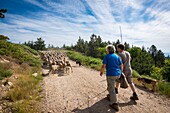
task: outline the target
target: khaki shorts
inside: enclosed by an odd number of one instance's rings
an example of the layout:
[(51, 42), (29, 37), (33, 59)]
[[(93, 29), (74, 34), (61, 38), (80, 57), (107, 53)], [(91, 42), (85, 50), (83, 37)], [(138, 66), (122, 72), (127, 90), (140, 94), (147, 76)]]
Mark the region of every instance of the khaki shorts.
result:
[[(133, 83), (132, 76), (132, 70), (130, 69), (126, 70), (123, 71), (123, 72), (125, 75), (128, 82), (128, 84), (132, 84)], [(116, 81), (120, 83), (120, 80), (120, 79)]]
[(131, 69), (127, 69), (123, 71), (129, 84), (132, 84), (132, 69), (130, 68)]

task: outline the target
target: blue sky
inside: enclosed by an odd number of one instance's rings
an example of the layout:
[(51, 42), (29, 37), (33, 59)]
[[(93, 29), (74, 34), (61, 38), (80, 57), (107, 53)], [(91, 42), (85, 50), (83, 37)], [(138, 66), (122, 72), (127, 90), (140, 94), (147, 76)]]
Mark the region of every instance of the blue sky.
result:
[(23, 42), (31, 40), (35, 41), (38, 37), (42, 37), (45, 40), (46, 44), (52, 44), (55, 46), (61, 46), (64, 44), (68, 45), (75, 44), (80, 36), (85, 40), (89, 40), (89, 38), (93, 33), (101, 36), (104, 41), (115, 41), (120, 38), (120, 33), (119, 26), (121, 26), (123, 35), (123, 42), (127, 42), (131, 45), (142, 47), (142, 46), (149, 47), (154, 44), (157, 48), (162, 50), (164, 52), (170, 52), (170, 4), (169, 0), (0, 0), (0, 8), (5, 8), (9, 11), (5, 14), (6, 18), (0, 20), (0, 33), (9, 37), (12, 42)]

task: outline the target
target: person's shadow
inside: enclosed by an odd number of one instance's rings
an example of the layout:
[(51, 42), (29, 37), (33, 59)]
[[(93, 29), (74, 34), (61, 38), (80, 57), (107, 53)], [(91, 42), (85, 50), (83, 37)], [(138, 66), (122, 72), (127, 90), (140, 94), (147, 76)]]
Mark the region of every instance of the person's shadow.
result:
[[(77, 113), (116, 113), (116, 111), (112, 108), (109, 106), (109, 100), (108, 102), (107, 98), (104, 98), (102, 99), (91, 106), (84, 109), (78, 108), (72, 110), (72, 112)], [(119, 103), (119, 106), (121, 110), (121, 107), (132, 105), (134, 105), (137, 103), (134, 101), (130, 100), (129, 102), (125, 103)]]

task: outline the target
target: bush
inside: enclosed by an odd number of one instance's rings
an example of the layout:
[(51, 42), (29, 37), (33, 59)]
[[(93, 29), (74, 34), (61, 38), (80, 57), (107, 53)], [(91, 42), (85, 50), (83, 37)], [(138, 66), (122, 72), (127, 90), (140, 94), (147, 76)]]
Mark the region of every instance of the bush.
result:
[(140, 75), (136, 70), (132, 70), (132, 74), (133, 78), (139, 78), (140, 76)]
[(11, 43), (3, 40), (0, 40), (0, 55), (10, 56), (11, 57), (15, 59), (16, 59), (16, 61), (20, 64), (24, 63), (28, 63), (31, 66), (40, 66), (41, 64), (41, 62), (39, 58), (36, 58), (32, 55), (38, 55), (38, 52), (24, 45), (16, 44)]
[(166, 82), (159, 82), (158, 85), (158, 89), (161, 94), (168, 95), (166, 96), (170, 98), (170, 83)]
[(0, 70), (0, 80), (4, 79), (3, 78), (11, 76), (13, 73), (9, 70)]
[(161, 72), (162, 69), (161, 68), (152, 66), (151, 70), (152, 68), (150, 76), (151, 77), (157, 80), (162, 80), (163, 76), (162, 78), (162, 72), (161, 74), (162, 70)]
[(102, 64), (102, 60), (98, 58), (94, 58), (92, 57), (86, 56), (80, 53), (72, 51), (67, 51), (67, 54), (69, 58), (75, 61), (79, 61), (84, 65), (92, 68), (98, 70), (100, 70)]
[(8, 63), (0, 63), (0, 80), (4, 79), (3, 78), (11, 76), (13, 74), (11, 70), (10, 69), (10, 64)]
[(35, 55), (38, 55), (38, 52), (36, 50), (32, 49), (29, 47), (25, 45), (21, 45), (25, 50)]

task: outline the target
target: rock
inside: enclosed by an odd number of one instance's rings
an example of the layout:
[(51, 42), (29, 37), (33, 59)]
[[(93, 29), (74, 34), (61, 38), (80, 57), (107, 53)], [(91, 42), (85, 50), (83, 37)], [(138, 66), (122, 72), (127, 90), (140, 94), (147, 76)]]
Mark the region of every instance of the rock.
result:
[(12, 82), (8, 82), (8, 84), (11, 88), (13, 85), (13, 83)]
[(18, 77), (16, 76), (13, 77), (16, 79), (18, 79)]
[(0, 107), (0, 112), (1, 112), (3, 108), (2, 107), (1, 105)]
[(8, 79), (4, 79), (3, 81), (2, 79), (2, 83), (4, 86), (7, 85), (8, 81)]
[(3, 89), (5, 86), (3, 83), (2, 85)]
[(33, 73), (32, 75), (35, 77), (37, 77), (38, 73)]

